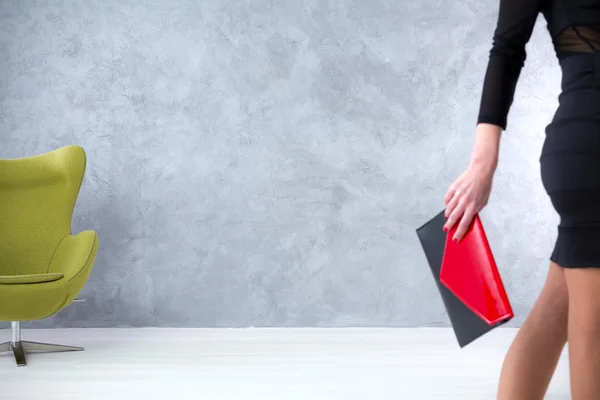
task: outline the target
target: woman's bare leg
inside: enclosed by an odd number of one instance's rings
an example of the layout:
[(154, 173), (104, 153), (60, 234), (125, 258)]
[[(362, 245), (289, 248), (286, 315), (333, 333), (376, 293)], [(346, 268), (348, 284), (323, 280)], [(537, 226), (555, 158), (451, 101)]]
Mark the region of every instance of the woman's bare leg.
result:
[(600, 269), (595, 268), (583, 269), (570, 269), (565, 270), (566, 283), (569, 290), (570, 309), (568, 326), (571, 390), (573, 400), (593, 400), (600, 399)]
[[(551, 263), (549, 272), (543, 289), (532, 310), (514, 340), (506, 356), (502, 369), (498, 392), (498, 400), (543, 400), (567, 340), (569, 308), (569, 297), (563, 269), (555, 263)], [(600, 293), (600, 277), (597, 289)]]

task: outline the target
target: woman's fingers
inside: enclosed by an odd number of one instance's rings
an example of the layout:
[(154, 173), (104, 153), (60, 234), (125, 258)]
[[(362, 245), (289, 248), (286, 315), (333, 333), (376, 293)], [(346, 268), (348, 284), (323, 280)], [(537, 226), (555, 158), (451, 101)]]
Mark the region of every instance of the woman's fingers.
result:
[(447, 203), (446, 209), (445, 212), (445, 216), (447, 219), (452, 212), (453, 212), (457, 205), (460, 200), (460, 196), (456, 193)]
[(461, 217), (464, 212), (464, 206), (460, 200), (456, 203), (456, 206), (450, 211), (446, 222), (444, 226), (444, 231), (448, 231), (452, 229), (456, 223)]
[(454, 181), (450, 186), (444, 198), (445, 204), (448, 205), (448, 204), (456, 195), (457, 190), (461, 183), (461, 177), (460, 177)]
[(455, 194), (454, 184), (448, 190), (444, 198), (444, 201), (445, 205), (448, 205), (450, 201), (451, 201)]
[(453, 238), (459, 241), (463, 239), (467, 232), (475, 215), (488, 204), (491, 188), (491, 178), (487, 175), (482, 175), (482, 172), (475, 169), (469, 169), (452, 183), (444, 198), (446, 209), (444, 213), (447, 220), (444, 226), (444, 231), (455, 230)]
[(454, 235), (453, 239), (459, 241), (463, 238), (467, 231), (476, 212), (476, 207), (473, 205), (469, 205), (471, 206), (467, 207), (462, 217)]

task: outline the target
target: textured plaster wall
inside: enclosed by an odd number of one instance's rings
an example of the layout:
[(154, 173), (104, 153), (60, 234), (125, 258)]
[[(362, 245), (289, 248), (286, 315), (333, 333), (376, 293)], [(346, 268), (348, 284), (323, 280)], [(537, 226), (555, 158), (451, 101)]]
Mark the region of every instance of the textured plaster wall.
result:
[[(409, 1), (360, 0), (246, 1), (0, 0), (0, 158), (34, 155), (69, 144), (83, 145), (89, 156), (88, 170), (73, 220), (73, 230), (97, 229), (101, 245), (91, 278), (81, 295), (88, 300), (31, 326), (175, 326), (198, 327), (293, 326), (448, 326), (448, 320), (413, 230), (440, 210), (446, 188), (468, 163), (482, 82), (499, 1), (453, 0)], [(560, 73), (541, 15), (533, 36), (504, 139), (492, 200), (482, 216), (517, 316), (511, 324), (519, 326), (541, 288), (558, 222), (540, 183), (538, 158), (544, 130), (557, 104)]]

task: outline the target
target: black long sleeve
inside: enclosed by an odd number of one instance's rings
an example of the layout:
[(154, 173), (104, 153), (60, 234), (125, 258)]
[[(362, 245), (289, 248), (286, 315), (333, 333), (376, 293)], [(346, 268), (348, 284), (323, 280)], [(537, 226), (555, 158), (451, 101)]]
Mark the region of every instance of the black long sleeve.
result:
[(506, 129), (508, 112), (512, 104), (518, 79), (526, 58), (525, 46), (530, 38), (541, 7), (541, 0), (500, 0), (500, 5), (496, 28), (493, 37), (493, 45), (489, 55), (489, 59), (484, 81), (478, 118), (478, 123), (490, 123)]

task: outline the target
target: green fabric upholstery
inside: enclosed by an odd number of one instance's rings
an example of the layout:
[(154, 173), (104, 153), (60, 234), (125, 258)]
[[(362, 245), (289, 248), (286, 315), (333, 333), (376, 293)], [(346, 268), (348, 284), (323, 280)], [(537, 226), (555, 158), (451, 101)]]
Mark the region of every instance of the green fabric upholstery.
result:
[(42, 319), (51, 316), (71, 303), (86, 283), (92, 268), (98, 248), (98, 237), (94, 231), (84, 231), (75, 235), (71, 234), (72, 215), (85, 172), (86, 156), (82, 147), (68, 146), (45, 154), (19, 159), (0, 160), (0, 321), (21, 321)]
[(52, 282), (63, 278), (65, 276), (61, 274), (30, 274), (28, 275), (5, 275), (7, 276), (0, 275), (0, 285), (21, 284), (31, 284)]

